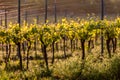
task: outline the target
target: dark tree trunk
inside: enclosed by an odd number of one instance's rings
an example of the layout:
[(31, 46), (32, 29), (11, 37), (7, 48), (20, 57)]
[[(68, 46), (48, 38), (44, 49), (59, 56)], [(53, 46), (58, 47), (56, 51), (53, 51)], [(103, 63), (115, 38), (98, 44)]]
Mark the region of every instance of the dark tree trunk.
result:
[(115, 45), (114, 52), (116, 52), (117, 46), (117, 38), (115, 38)]
[(20, 70), (24, 69), (22, 67), (22, 58), (21, 51), (20, 47), (21, 49), (21, 44), (19, 42), (17, 45), (17, 52), (19, 59)]
[(78, 47), (78, 39), (76, 39), (75, 44), (75, 48), (77, 51)]
[(10, 58), (11, 50), (11, 44), (7, 44), (9, 45), (6, 45), (6, 59), (5, 57), (6, 69), (8, 67), (8, 63)]
[(116, 51), (117, 45), (117, 38), (113, 38), (112, 40), (113, 48), (113, 53), (117, 52)]
[(6, 56), (8, 55), (9, 47), (8, 49), (8, 44), (6, 44)]
[(62, 40), (60, 40), (60, 49), (63, 50)]
[(106, 40), (107, 50), (110, 58), (111, 58), (111, 54), (110, 45), (110, 40), (112, 40), (108, 38), (108, 40)]
[(34, 46), (35, 56), (37, 59), (37, 39), (34, 43)]
[(89, 54), (91, 50), (90, 46), (91, 44), (91, 40), (89, 40), (88, 43), (88, 52)]
[(8, 48), (8, 44), (6, 44), (6, 57), (5, 57), (6, 69), (8, 66), (8, 59), (9, 61), (8, 57), (8, 53), (9, 49)]
[(65, 52), (66, 48), (66, 44), (65, 46), (66, 41), (64, 36), (63, 38), (63, 43), (64, 55), (65, 59), (66, 57), (66, 50)]
[(53, 56), (52, 59), (52, 65), (54, 62), (54, 44), (55, 42), (53, 40), (52, 47)]
[(47, 46), (43, 44), (43, 53), (46, 65), (47, 70), (49, 70), (48, 63), (47, 50)]
[(71, 55), (73, 52), (73, 39), (70, 40), (71, 48)]
[(26, 62), (27, 66), (27, 70), (29, 67), (29, 52), (31, 47), (31, 43), (30, 41), (28, 46), (27, 53), (27, 64)]
[(58, 42), (54, 44), (56, 44), (56, 51), (59, 51)]
[(81, 38), (81, 42), (82, 54), (82, 60), (86, 59), (85, 58), (85, 40), (82, 40)]
[(75, 41), (75, 40), (73, 40), (73, 48), (75, 52), (75, 46), (76, 48)]
[(90, 39), (88, 42), (88, 51), (90, 54), (91, 50), (92, 48), (93, 50), (94, 46), (94, 41)]
[(94, 40), (91, 40), (92, 47), (91, 47), (93, 50), (94, 46)]
[[(96, 34), (95, 34), (95, 44), (97, 44), (97, 41), (98, 41), (98, 36), (99, 34), (97, 34), (97, 32), (96, 32)], [(97, 31), (97, 30), (96, 30)]]
[(25, 42), (23, 42), (22, 45), (23, 52), (25, 55)]
[(9, 44), (9, 49), (8, 60), (10, 58), (11, 52), (11, 44)]
[(42, 43), (41, 46), (41, 52), (44, 53), (43, 50), (44, 52), (43, 48)]

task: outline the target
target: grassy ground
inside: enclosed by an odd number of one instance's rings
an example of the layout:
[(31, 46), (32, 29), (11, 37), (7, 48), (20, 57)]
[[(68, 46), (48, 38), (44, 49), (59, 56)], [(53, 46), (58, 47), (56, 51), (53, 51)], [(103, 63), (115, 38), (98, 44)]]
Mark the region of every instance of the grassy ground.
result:
[[(37, 52), (38, 58), (35, 58), (35, 55), (33, 50), (31, 50), (30, 55), (31, 56), (29, 64), (29, 68), (30, 69), (26, 70), (26, 59), (23, 59), (23, 62), (24, 70), (22, 71), (19, 70), (19, 63), (17, 58), (13, 60), (12, 59), (10, 60), (8, 69), (5, 69), (5, 65), (4, 60), (1, 55), (0, 62), (0, 80), (120, 80), (120, 76), (119, 78), (120, 72), (120, 54), (119, 45), (116, 53), (112, 53), (112, 58), (109, 58), (107, 52), (105, 48), (104, 56), (100, 56), (100, 43), (99, 43), (97, 44), (96, 44), (93, 50), (89, 53), (87, 51), (86, 55), (86, 59), (85, 60), (81, 60), (81, 50), (79, 49), (74, 51), (72, 54), (72, 56), (68, 56), (71, 55), (70, 50), (71, 49), (66, 50), (68, 55), (67, 59), (64, 59), (63, 55), (63, 51), (56, 52), (55, 55), (55, 62), (52, 66), (51, 61), (51, 55), (52, 55), (51, 51), (48, 51), (49, 61), (49, 71), (47, 71), (45, 66), (43, 58), (42, 53), (40, 53), (40, 49), (38, 45), (38, 54)], [(16, 51), (13, 56), (12, 54), (11, 57), (15, 56)], [(80, 46), (78, 47), (80, 48)], [(87, 47), (86, 48), (87, 50)]]

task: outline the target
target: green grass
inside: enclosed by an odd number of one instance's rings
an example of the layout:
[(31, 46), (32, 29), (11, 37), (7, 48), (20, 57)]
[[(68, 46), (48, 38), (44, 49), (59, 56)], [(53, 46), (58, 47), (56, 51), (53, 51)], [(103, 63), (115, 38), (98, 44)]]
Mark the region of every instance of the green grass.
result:
[[(22, 71), (19, 70), (19, 65), (18, 59), (14, 60), (10, 60), (9, 64), (8, 69), (5, 69), (5, 64), (3, 59), (1, 57), (0, 60), (3, 61), (0, 65), (0, 80), (120, 80), (120, 76), (119, 78), (120, 72), (120, 56), (119, 47), (118, 45), (118, 49), (116, 53), (112, 53), (112, 58), (109, 58), (107, 52), (105, 48), (104, 56), (100, 56), (100, 45), (96, 45), (94, 49), (90, 52), (92, 53), (86, 53), (86, 58), (85, 60), (81, 60), (81, 51), (77, 50), (72, 54), (73, 55), (66, 58), (68, 59), (64, 59), (63, 55), (63, 51), (56, 52), (55, 55), (55, 62), (52, 66), (51, 61), (51, 54), (53, 54), (49, 51), (48, 53), (49, 57), (49, 71), (46, 70), (45, 63), (43, 58), (42, 53), (38, 52), (38, 58), (36, 59), (34, 59), (35, 56), (33, 51), (31, 51), (30, 56), (33, 56), (33, 60), (30, 60), (29, 64), (29, 68), (30, 69), (26, 70), (26, 60), (23, 60), (23, 62), (24, 70)], [(69, 50), (67, 51), (67, 55), (69, 55), (71, 54)], [(15, 52), (14, 55), (10, 55), (12, 56), (10, 57), (15, 56)]]
[(110, 60), (107, 56), (103, 57), (98, 56), (91, 54), (89, 54), (86, 58), (86, 60), (82, 61), (79, 56), (75, 56), (65, 59), (67, 60), (62, 60), (60, 59), (56, 61), (54, 65), (48, 65), (50, 66), (50, 70), (48, 71), (47, 72), (43, 63), (45, 62), (38, 60), (36, 60), (30, 61), (30, 66), (29, 70), (25, 70), (21, 71), (19, 69), (18, 63), (17, 61), (13, 64), (12, 60), (8, 69), (9, 70), (6, 70), (4, 69), (5, 65), (4, 63), (1, 64), (0, 69), (0, 79), (3, 80), (16, 80), (20, 79), (25, 80), (25, 79), (32, 80), (65, 80), (119, 80), (120, 69), (120, 54), (115, 54)]

